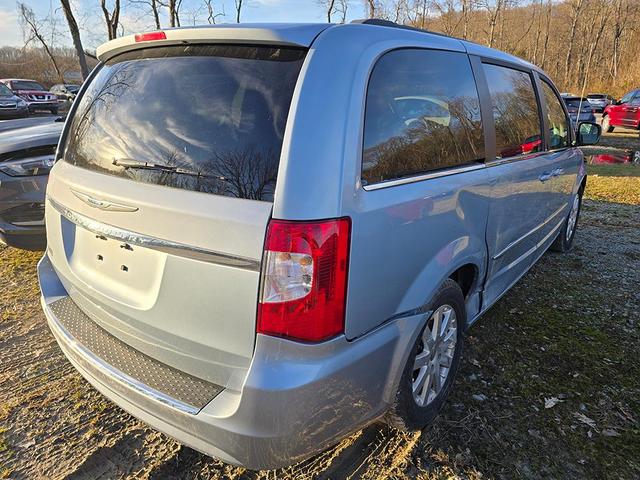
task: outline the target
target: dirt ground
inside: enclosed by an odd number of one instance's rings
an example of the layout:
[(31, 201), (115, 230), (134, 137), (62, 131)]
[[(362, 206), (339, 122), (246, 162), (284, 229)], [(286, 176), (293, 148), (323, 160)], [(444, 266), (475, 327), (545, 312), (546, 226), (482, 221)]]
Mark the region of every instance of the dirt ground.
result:
[[(198, 453), (149, 428), (106, 400), (78, 375), (62, 355), (48, 329), (39, 305), (35, 266), (40, 255), (0, 246), (0, 478), (25, 479), (50, 478), (88, 479), (331, 478), (508, 479), (513, 478), (640, 479), (640, 203), (640, 165), (589, 167), (590, 176), (575, 246), (570, 255), (548, 254), (469, 331), (462, 366), (452, 393), (440, 417), (422, 433), (408, 436), (376, 424), (342, 441), (339, 445), (294, 467), (278, 471), (254, 472), (232, 467)], [(617, 133), (603, 137), (602, 149), (640, 147), (638, 137)]]

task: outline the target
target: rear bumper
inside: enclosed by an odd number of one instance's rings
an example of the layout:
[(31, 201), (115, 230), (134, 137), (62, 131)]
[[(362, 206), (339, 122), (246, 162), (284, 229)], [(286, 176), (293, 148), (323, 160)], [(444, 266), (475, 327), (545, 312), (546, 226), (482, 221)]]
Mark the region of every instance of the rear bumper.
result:
[(293, 464), (336, 443), (339, 439), (380, 417), (392, 402), (407, 354), (425, 318), (421, 315), (399, 319), (349, 343), (343, 336), (320, 344), (309, 345), (261, 335), (257, 336), (254, 357), (241, 393), (223, 390), (199, 410), (190, 413), (141, 388), (137, 388), (89, 351), (66, 331), (49, 306), (68, 296), (46, 254), (39, 264), (38, 271), (42, 292), (42, 303), (50, 327), (63, 352), (78, 370), (95, 388), (124, 409), (153, 427), (202, 452), (230, 463), (253, 469), (275, 468)]

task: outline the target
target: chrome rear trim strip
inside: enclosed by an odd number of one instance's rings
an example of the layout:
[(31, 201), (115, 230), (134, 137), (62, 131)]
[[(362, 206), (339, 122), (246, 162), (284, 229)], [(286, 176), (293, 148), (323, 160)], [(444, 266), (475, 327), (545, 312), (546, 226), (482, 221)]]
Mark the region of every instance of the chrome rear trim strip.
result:
[(47, 197), (48, 203), (65, 218), (74, 224), (92, 232), (112, 239), (182, 257), (215, 264), (234, 267), (252, 271), (260, 271), (260, 260), (227, 254), (154, 237), (124, 229), (96, 221), (70, 209), (62, 205), (50, 197)]

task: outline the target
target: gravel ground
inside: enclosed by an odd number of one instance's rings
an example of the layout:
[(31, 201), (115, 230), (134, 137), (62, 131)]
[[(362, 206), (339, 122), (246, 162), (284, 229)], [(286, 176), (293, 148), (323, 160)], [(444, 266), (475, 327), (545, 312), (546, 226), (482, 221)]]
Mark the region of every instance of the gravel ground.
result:
[(604, 169), (592, 168), (574, 251), (566, 255), (549, 253), (470, 330), (462, 366), (449, 401), (434, 424), (421, 433), (406, 435), (376, 424), (342, 441), (339, 445), (299, 465), (276, 472), (254, 472), (232, 467), (200, 454), (145, 426), (94, 391), (65, 360), (49, 331), (39, 305), (35, 265), (40, 255), (0, 246), (0, 478), (24, 479), (45, 478), (100, 479), (253, 478), (501, 478), (640, 479), (640, 235), (639, 166), (623, 166)]

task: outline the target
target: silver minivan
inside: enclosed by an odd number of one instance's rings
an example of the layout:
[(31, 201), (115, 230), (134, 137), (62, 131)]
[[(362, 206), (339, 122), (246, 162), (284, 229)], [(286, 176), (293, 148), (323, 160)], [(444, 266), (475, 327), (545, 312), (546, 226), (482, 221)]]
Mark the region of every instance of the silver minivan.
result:
[(172, 29), (119, 38), (98, 48), (99, 64), (83, 86), (68, 116), (48, 185), (46, 205), (47, 251), (39, 266), (42, 303), (49, 325), (66, 356), (94, 387), (136, 417), (201, 452), (253, 469), (290, 465), (335, 444), (342, 437), (380, 419), (402, 429), (421, 429), (433, 419), (447, 397), (461, 358), (464, 332), (551, 247), (567, 252), (575, 234), (587, 174), (578, 144), (597, 142), (600, 126), (583, 123), (574, 136), (565, 107), (554, 85), (540, 69), (517, 58), (483, 46), (382, 21), (370, 20), (351, 24), (271, 24)]

